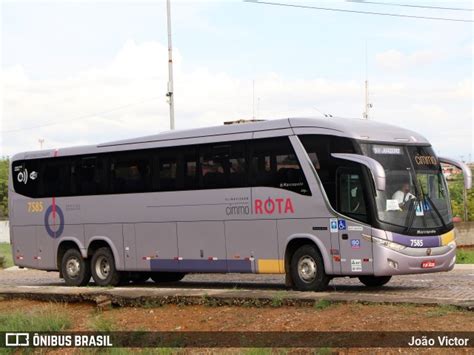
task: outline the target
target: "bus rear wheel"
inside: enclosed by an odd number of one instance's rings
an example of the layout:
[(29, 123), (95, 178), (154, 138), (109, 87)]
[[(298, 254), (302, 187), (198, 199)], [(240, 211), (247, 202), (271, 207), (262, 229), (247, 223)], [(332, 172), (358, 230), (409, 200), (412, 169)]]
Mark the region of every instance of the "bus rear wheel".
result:
[(111, 250), (107, 247), (103, 247), (96, 250), (93, 255), (91, 262), (91, 270), (92, 276), (96, 284), (100, 286), (117, 286), (121, 281), (121, 273), (117, 271), (115, 265), (115, 261)]
[(61, 272), (67, 286), (84, 286), (88, 284), (90, 280), (91, 276), (90, 266), (89, 261), (84, 259), (81, 254), (77, 249), (68, 249), (64, 254), (61, 261)]
[(290, 264), (290, 271), (294, 286), (297, 290), (304, 291), (322, 291), (326, 289), (330, 279), (325, 272), (323, 260), (320, 253), (314, 245), (306, 244), (297, 249), (292, 256)]
[(151, 274), (151, 276), (152, 280), (157, 283), (170, 282), (176, 282), (182, 280), (186, 274), (185, 273), (173, 272), (155, 272)]
[(390, 281), (391, 277), (392, 276), (378, 276), (380, 277), (374, 276), (360, 276), (359, 278), (360, 282), (369, 287), (380, 287), (386, 284)]

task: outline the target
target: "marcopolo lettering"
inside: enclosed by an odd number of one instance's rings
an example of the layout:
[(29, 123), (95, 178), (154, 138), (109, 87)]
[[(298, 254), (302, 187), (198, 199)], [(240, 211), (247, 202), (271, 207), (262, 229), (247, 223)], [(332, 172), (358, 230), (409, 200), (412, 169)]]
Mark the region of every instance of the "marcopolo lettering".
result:
[(290, 198), (276, 198), (274, 199), (270, 197), (264, 200), (259, 199), (255, 199), (254, 208), (255, 214), (264, 214), (268, 215), (277, 214), (294, 214), (294, 209), (292, 201)]

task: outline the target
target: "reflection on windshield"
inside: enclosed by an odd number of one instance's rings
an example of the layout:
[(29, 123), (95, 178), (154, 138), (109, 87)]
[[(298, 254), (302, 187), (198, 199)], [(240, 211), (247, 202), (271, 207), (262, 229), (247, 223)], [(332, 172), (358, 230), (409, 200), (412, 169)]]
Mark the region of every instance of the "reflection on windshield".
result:
[(361, 144), (364, 153), (380, 162), (386, 172), (386, 188), (384, 192), (377, 191), (376, 201), (378, 216), (381, 221), (405, 227), (407, 231), (411, 229), (435, 228), (451, 223), (451, 213), (446, 184), (441, 172), (440, 166), (430, 146), (402, 146), (371, 144)]

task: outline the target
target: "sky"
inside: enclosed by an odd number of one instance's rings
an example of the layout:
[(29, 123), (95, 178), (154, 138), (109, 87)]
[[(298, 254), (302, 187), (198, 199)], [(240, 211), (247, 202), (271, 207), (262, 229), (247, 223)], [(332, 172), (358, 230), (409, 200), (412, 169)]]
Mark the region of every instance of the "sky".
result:
[[(429, 139), (437, 154), (474, 161), (473, 78), (473, 23), (402, 18), (266, 5), (239, 1), (171, 1), (176, 129), (181, 129), (219, 125), (228, 120), (257, 118), (320, 117), (324, 114), (360, 119), (364, 110), (364, 81), (368, 78), (371, 108), (369, 119), (396, 125), (417, 131)], [(166, 5), (165, 0), (145, 1), (18, 1), (0, 0), (1, 41), (0, 86), (0, 156), (10, 156), (19, 152), (40, 149), (40, 138), (47, 149), (98, 143), (158, 133), (169, 129), (169, 108), (165, 97), (168, 83)], [(385, 5), (355, 3), (342, 0), (310, 1), (278, 0), (285, 3), (331, 8), (472, 20), (474, 12), (414, 8), (389, 5), (395, 3), (416, 5), (473, 8), (472, 1), (429, 1), (381, 0)]]

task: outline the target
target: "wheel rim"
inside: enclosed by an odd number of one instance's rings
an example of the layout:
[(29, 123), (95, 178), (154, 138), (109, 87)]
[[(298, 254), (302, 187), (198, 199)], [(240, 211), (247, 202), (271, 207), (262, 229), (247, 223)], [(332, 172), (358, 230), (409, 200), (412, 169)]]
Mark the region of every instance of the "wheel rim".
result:
[(71, 278), (75, 278), (78, 277), (81, 268), (80, 267), (80, 262), (78, 258), (77, 257), (73, 257), (69, 259), (68, 258), (66, 265), (66, 271), (67, 275)]
[(304, 256), (299, 259), (298, 264), (298, 274), (301, 280), (306, 283), (311, 283), (316, 277), (317, 272), (317, 268), (316, 264), (314, 260), (311, 256)]
[(99, 256), (96, 261), (95, 266), (95, 270), (96, 274), (99, 278), (103, 280), (107, 279), (108, 276), (110, 272), (110, 264), (108, 260), (105, 256)]

